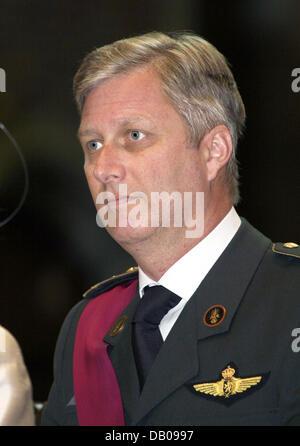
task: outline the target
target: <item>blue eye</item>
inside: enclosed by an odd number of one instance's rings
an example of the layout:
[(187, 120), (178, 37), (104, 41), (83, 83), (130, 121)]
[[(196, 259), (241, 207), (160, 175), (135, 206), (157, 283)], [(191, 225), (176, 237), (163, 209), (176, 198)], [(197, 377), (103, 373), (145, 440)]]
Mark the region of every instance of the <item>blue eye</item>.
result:
[(132, 140), (136, 141), (140, 140), (143, 136), (145, 136), (143, 132), (136, 130), (131, 130), (130, 132), (130, 136)]
[(89, 141), (87, 144), (88, 149), (91, 151), (95, 151), (99, 150), (102, 146), (102, 143), (98, 142), (100, 141), (94, 140), (93, 141)]

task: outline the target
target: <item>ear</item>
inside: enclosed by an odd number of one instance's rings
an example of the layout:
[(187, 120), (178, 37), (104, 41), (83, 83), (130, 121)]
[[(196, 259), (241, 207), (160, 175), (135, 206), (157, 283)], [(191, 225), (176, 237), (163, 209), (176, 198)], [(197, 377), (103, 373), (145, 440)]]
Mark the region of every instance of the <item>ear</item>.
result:
[(229, 160), (232, 153), (232, 138), (230, 133), (227, 127), (223, 125), (220, 125), (215, 127), (205, 135), (201, 142), (202, 148), (205, 155), (205, 159), (207, 170), (207, 180), (212, 181), (216, 178), (221, 169), (226, 165)]

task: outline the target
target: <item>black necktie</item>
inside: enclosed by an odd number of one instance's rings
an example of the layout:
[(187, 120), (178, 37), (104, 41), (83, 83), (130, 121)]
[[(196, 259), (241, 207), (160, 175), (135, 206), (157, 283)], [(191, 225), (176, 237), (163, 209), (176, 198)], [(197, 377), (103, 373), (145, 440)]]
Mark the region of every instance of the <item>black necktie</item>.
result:
[(162, 286), (147, 287), (145, 289), (143, 298), (139, 302), (133, 321), (133, 346), (135, 358), (141, 386), (143, 386), (148, 373), (157, 354), (163, 342), (159, 327), (160, 322), (170, 309), (176, 306), (180, 302), (181, 298)]

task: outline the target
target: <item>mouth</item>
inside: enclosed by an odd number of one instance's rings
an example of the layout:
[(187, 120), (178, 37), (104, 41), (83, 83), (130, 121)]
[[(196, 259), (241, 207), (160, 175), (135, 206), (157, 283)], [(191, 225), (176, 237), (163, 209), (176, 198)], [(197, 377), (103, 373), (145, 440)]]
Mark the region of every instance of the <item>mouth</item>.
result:
[(115, 206), (123, 204), (128, 203), (129, 196), (125, 196), (119, 197), (120, 196), (116, 196), (113, 198), (108, 200), (107, 205), (108, 206)]
[(139, 199), (144, 198), (139, 195), (135, 194), (129, 194), (131, 195), (121, 196), (115, 195), (115, 197), (107, 200), (107, 206), (115, 206), (127, 204), (128, 205), (133, 204), (137, 205), (137, 201), (135, 200)]

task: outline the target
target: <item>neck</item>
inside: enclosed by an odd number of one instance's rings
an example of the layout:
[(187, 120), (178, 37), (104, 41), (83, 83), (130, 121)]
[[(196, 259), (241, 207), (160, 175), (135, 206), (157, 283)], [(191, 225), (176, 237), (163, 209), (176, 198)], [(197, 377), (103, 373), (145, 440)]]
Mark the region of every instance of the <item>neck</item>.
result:
[(161, 228), (153, 236), (142, 240), (132, 244), (122, 244), (122, 246), (135, 260), (145, 273), (154, 281), (158, 281), (167, 270), (177, 261), (202, 240), (220, 223), (230, 210), (232, 206), (231, 202), (221, 205), (213, 207), (215, 208), (206, 209), (204, 224), (204, 231), (201, 237), (193, 238), (186, 238), (184, 228), (173, 228), (172, 232), (169, 228)]

